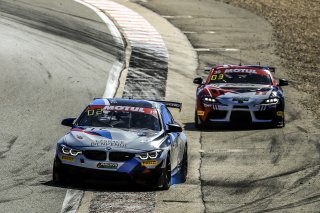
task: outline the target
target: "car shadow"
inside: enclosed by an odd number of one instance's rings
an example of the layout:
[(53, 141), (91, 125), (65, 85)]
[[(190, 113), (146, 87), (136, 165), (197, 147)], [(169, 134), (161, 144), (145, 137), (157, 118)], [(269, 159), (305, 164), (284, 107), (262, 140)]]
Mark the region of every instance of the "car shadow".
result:
[(209, 124), (205, 127), (201, 129), (197, 129), (195, 126), (195, 123), (191, 122), (187, 122), (189, 123), (183, 123), (184, 127), (184, 130), (189, 131), (193, 131), (212, 132), (216, 132), (235, 131), (248, 131), (252, 130), (252, 131), (256, 130), (271, 129), (273, 128), (269, 125), (265, 124), (261, 124), (257, 123), (258, 124), (246, 123), (238, 123), (218, 124)]
[[(161, 189), (131, 182), (130, 183), (116, 182), (107, 182), (103, 180), (100, 180), (92, 179), (75, 181), (71, 179), (70, 179), (64, 183), (57, 183), (52, 181), (52, 180), (40, 183), (46, 186), (62, 188), (69, 189), (74, 189), (86, 191), (105, 192), (144, 192), (161, 191)], [(171, 177), (171, 186), (185, 183), (184, 182), (184, 180), (180, 171)]]
[(102, 192), (145, 192), (158, 191), (158, 189), (137, 184), (133, 183), (107, 183), (103, 181), (97, 180), (93, 180), (89, 179), (91, 180), (85, 180), (74, 182), (68, 181), (65, 183), (56, 183), (51, 180), (46, 182), (43, 182), (42, 185), (67, 189), (73, 189), (85, 191)]

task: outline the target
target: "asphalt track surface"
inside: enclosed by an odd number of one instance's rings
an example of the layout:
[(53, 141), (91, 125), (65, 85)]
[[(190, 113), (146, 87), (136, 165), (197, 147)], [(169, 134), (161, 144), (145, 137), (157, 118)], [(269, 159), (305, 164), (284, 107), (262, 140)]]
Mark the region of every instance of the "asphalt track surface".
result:
[(0, 212), (60, 212), (67, 188), (62, 186), (56, 186), (51, 181), (52, 166), (55, 150), (56, 141), (69, 130), (65, 127), (61, 127), (60, 123), (63, 118), (77, 116), (89, 102), (93, 98), (102, 96), (106, 86), (108, 73), (117, 57), (95, 47), (84, 43), (76, 39), (68, 38), (27, 26), (24, 19), (5, 13), (0, 13), (0, 62), (1, 66), (0, 91), (1, 108), (0, 113), (1, 117), (0, 124), (0, 141), (1, 145), (0, 152)]
[[(193, 109), (195, 88), (192, 84), (192, 75), (206, 75), (202, 71), (202, 67), (217, 62), (239, 63), (239, 51), (233, 51), (241, 48), (243, 63), (253, 63), (259, 61), (264, 64), (274, 65), (280, 68), (277, 77), (285, 77), (288, 70), (281, 66), (280, 61), (274, 55), (271, 26), (263, 20), (248, 12), (214, 1), (144, 1), (140, 3), (165, 17), (174, 25), (183, 31), (197, 51), (199, 60), (199, 69), (188, 65), (188, 60), (195, 60), (189, 55), (183, 55), (184, 51), (177, 43), (171, 42), (169, 49), (172, 58), (176, 57), (181, 60), (172, 63), (169, 72), (166, 98), (175, 99), (184, 103), (184, 110), (178, 116), (188, 134), (189, 142), (193, 143), (190, 151), (190, 173), (187, 183), (177, 185), (168, 191), (153, 193), (132, 190), (135, 194), (144, 193), (145, 200), (136, 199), (142, 204), (149, 203), (158, 212), (296, 212), (317, 212), (319, 205), (319, 152), (319, 122), (312, 119), (312, 115), (297, 102), (297, 95), (305, 95), (291, 87), (286, 88), (287, 102), (287, 126), (282, 129), (269, 129), (253, 127), (216, 128), (199, 132), (193, 128)], [(81, 110), (91, 97), (104, 91), (104, 82), (99, 86), (97, 82), (105, 70), (105, 66), (98, 71), (92, 68), (93, 78), (87, 79), (87, 69), (81, 71), (78, 66), (84, 60), (79, 60), (74, 63), (64, 62), (72, 66), (76, 64), (75, 70), (69, 69), (63, 71), (55, 69), (44, 72), (44, 68), (38, 68), (28, 60), (28, 64), (18, 61), (19, 57), (11, 57), (14, 61), (5, 58), (15, 45), (16, 39), (10, 43), (1, 43), (1, 47), (8, 45), (10, 50), (0, 51), (2, 63), (15, 67), (24, 65), (23, 69), (10, 69), (1, 80), (1, 100), (5, 100), (1, 110), (1, 128), (1, 143), (4, 144), (1, 151), (1, 195), (0, 210), (6, 212), (25, 212), (29, 210), (33, 212), (59, 212), (64, 197), (65, 189), (50, 185), (50, 177), (55, 140), (66, 131), (59, 123), (61, 119)], [(107, 206), (109, 200), (105, 200), (96, 190), (87, 203), (93, 207), (102, 206), (101, 200)], [(25, 27), (9, 20), (1, 19), (1, 23), (7, 22), (20, 32), (10, 34), (8, 28), (4, 28), (9, 41), (20, 33)], [(71, 44), (58, 37), (53, 36), (56, 42), (53, 48), (54, 53), (57, 43)], [(36, 53), (24, 54), (31, 49), (27, 48), (19, 51), (22, 58)], [(106, 63), (101, 60), (96, 61), (96, 56), (85, 62), (93, 60), (95, 65)], [(161, 32), (168, 41), (166, 29), (161, 28)], [(91, 47), (84, 45), (95, 53), (99, 52)], [(85, 94), (86, 98), (75, 95), (80, 93)], [(118, 191), (118, 196), (125, 196), (122, 191)], [(50, 67), (58, 65), (48, 61)], [(45, 120), (47, 125), (43, 125), (43, 118), (51, 117)], [(59, 56), (55, 55), (50, 57), (50, 61)], [(187, 91), (181, 91), (180, 87), (187, 88)], [(74, 82), (67, 77), (77, 78)], [(77, 42), (76, 49), (82, 49)], [(37, 31), (30, 34), (43, 34)], [(18, 40), (27, 38), (22, 35)], [(188, 66), (183, 67), (182, 61)], [(125, 201), (122, 206), (128, 206)], [(9, 24), (2, 24), (3, 28)], [(50, 117), (58, 114), (62, 116)], [(84, 74), (82, 79), (79, 74)]]
[[(232, 128), (224, 127), (217, 127), (201, 131), (199, 141), (191, 141), (201, 144), (200, 173), (201, 198), (205, 208), (204, 212), (318, 212), (320, 204), (319, 183), (320, 137), (319, 122), (313, 119), (312, 114), (302, 107), (297, 100), (297, 96), (306, 95), (296, 90), (292, 87), (285, 88), (287, 100), (286, 116), (287, 126), (282, 129), (268, 129), (264, 127), (250, 126), (244, 128), (241, 124)], [(195, 1), (187, 0), (173, 2), (168, 0), (160, 1), (151, 0), (138, 2), (166, 18), (186, 35), (198, 54), (199, 64), (197, 75), (204, 76), (203, 67), (217, 63), (239, 63), (239, 53), (241, 48), (243, 64), (259, 63), (276, 66), (278, 70), (275, 77), (285, 77), (289, 70), (281, 66), (281, 62), (275, 55), (274, 48), (276, 44), (272, 36), (272, 28), (266, 21), (247, 11), (233, 7), (219, 2), (206, 0)], [(157, 212), (164, 212), (169, 209), (175, 212), (189, 211), (182, 207), (196, 201), (183, 199), (178, 189), (176, 195), (173, 190), (169, 193), (159, 195)], [(189, 116), (189, 122), (183, 123), (190, 136), (195, 130), (193, 126), (193, 117)], [(196, 209), (188, 209), (192, 212), (196, 212)]]

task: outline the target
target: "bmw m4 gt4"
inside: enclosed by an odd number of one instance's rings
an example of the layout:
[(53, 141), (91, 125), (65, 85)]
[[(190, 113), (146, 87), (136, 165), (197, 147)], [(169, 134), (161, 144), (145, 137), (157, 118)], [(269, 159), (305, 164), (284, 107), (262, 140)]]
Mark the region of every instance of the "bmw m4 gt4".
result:
[(108, 182), (134, 182), (164, 189), (170, 188), (171, 176), (179, 172), (184, 182), (187, 175), (188, 160), (187, 157), (187, 143), (186, 136), (177, 122), (176, 123), (167, 107), (181, 108), (181, 104), (174, 102), (138, 100), (128, 99), (95, 99), (89, 104), (78, 118), (67, 118), (62, 121), (62, 125), (70, 126), (71, 130), (57, 142), (56, 153), (53, 169), (53, 181), (62, 182), (72, 178), (97, 179)]

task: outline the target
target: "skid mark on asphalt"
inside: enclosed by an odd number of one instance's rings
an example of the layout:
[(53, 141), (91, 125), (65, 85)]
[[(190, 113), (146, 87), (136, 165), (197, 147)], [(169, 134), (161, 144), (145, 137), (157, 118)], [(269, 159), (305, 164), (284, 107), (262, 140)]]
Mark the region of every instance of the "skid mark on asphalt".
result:
[(18, 136), (14, 136), (13, 138), (9, 140), (4, 151), (0, 151), (0, 159), (2, 159), (6, 157), (7, 156), (3, 156), (8, 152), (9, 152), (14, 144), (18, 138)]
[(97, 8), (105, 12), (116, 22), (123, 32), (131, 46), (131, 54), (126, 82), (124, 88), (123, 97), (129, 97), (160, 100), (165, 98), (166, 85), (168, 68), (168, 51), (163, 41), (161, 36), (153, 26), (139, 14), (132, 10), (120, 4), (106, 0), (101, 1), (97, 0), (85, 0), (84, 2), (88, 3)]
[(272, 154), (272, 158), (271, 160), (272, 164), (276, 165), (281, 159), (281, 156), (283, 152), (283, 149), (282, 144), (278, 137), (272, 137), (272, 139), (270, 147), (270, 153)]
[[(14, 3), (5, 1), (1, 1), (0, 11), (10, 15), (7, 17), (13, 19), (17, 22), (23, 23), (24, 25), (52, 34), (56, 35), (63, 36), (69, 39), (81, 42), (86, 43), (104, 51), (109, 53), (113, 53), (118, 56), (122, 57), (123, 44), (120, 37), (115, 43), (115, 37), (107, 32), (101, 31), (101, 29), (95, 28), (88, 28), (87, 23), (97, 22), (96, 21), (83, 17), (75, 16), (48, 8), (45, 8), (38, 5), (29, 4), (25, 2), (21, 6)], [(71, 23), (65, 20), (72, 20)], [(58, 16), (56, 15), (58, 12)]]

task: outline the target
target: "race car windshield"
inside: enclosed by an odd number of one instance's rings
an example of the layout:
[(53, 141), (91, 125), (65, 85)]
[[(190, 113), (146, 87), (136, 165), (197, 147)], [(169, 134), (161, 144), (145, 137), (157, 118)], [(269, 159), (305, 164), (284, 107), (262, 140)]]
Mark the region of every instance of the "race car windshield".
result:
[(233, 83), (252, 84), (260, 84), (269, 85), (271, 84), (271, 80), (269, 76), (267, 75), (263, 75), (252, 73), (223, 73), (221, 74), (215, 74), (211, 75), (209, 84), (210, 83), (214, 84), (217, 83)]
[(161, 127), (159, 118), (158, 113), (156, 109), (125, 106), (89, 106), (84, 112), (81, 117), (78, 123), (78, 126), (95, 127), (121, 128), (130, 129), (147, 129), (156, 131), (160, 131)]

